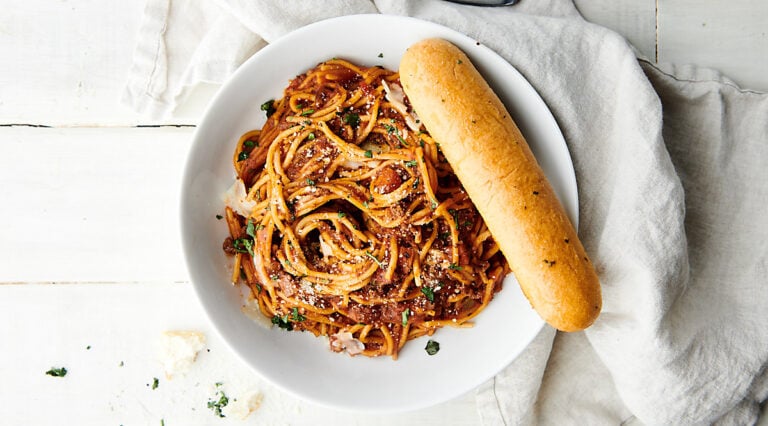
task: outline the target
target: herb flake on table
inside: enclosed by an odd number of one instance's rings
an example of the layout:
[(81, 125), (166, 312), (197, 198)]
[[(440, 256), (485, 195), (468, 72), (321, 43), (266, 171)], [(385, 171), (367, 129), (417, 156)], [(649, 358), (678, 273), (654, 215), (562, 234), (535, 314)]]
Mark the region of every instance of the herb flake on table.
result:
[(214, 415), (222, 418), (227, 417), (223, 414), (222, 409), (228, 405), (229, 400), (225, 393), (220, 389), (222, 383), (218, 382), (220, 383), (216, 383), (216, 388), (217, 390), (213, 398), (208, 400), (207, 407), (213, 411)]
[(153, 381), (151, 387), (152, 390), (154, 390), (158, 388), (159, 384), (159, 379), (155, 377), (154, 376)]
[(61, 367), (57, 368), (55, 367), (50, 368), (45, 374), (54, 377), (65, 377), (68, 371), (65, 367)]

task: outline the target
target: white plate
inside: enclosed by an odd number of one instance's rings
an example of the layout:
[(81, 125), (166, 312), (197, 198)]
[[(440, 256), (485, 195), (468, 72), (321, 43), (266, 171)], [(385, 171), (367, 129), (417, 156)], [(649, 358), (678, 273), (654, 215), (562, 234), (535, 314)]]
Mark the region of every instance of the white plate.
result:
[(371, 359), (330, 352), (326, 338), (316, 338), (309, 333), (290, 332), (257, 324), (241, 312), (242, 300), (238, 289), (230, 285), (230, 261), (222, 251), (222, 243), (227, 234), (225, 221), (215, 218), (224, 211), (220, 196), (233, 183), (232, 154), (239, 136), (247, 130), (262, 127), (265, 117), (259, 106), (265, 101), (281, 96), (290, 79), (329, 58), (341, 57), (363, 65), (379, 65), (397, 70), (401, 54), (414, 42), (431, 36), (449, 40), (463, 49), (490, 83), (515, 118), (574, 222), (577, 218), (577, 191), (571, 160), (562, 135), (551, 113), (533, 88), (513, 67), (495, 53), (466, 36), (444, 27), (417, 19), (383, 15), (359, 15), (331, 19), (301, 28), (262, 49), (238, 69), (213, 100), (196, 132), (183, 179), (181, 217), (184, 250), (192, 282), (202, 304), (214, 326), (237, 354), (261, 376), (281, 388), (301, 398), (335, 408), (366, 411), (401, 411), (425, 407), (457, 397), (471, 390), (496, 374), (518, 356), (542, 328), (543, 323), (523, 296), (514, 278), (508, 276), (503, 289), (469, 329), (440, 329), (431, 338), (440, 343), (440, 352), (430, 357), (424, 350), (427, 337), (407, 343), (396, 362), (387, 356)]

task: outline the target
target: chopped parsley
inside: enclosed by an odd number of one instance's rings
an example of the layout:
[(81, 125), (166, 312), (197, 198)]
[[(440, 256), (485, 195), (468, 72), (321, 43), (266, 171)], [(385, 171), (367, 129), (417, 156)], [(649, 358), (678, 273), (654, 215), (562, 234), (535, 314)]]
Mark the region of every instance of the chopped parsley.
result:
[(245, 160), (249, 157), (249, 153), (245, 151), (241, 151), (238, 155), (238, 162), (244, 161)]
[(212, 410), (215, 415), (221, 418), (227, 417), (222, 413), (222, 408), (226, 407), (229, 403), (229, 399), (223, 391), (219, 389), (222, 383), (216, 383), (217, 391), (213, 398), (208, 400), (207, 407)]
[(379, 267), (379, 268), (384, 269), (383, 265), (379, 259), (370, 252), (366, 251), (366, 255), (374, 261)]
[(378, 56), (378, 58), (382, 58), (384, 57), (383, 53), (379, 53)]
[(439, 343), (433, 340), (428, 340), (425, 350), (426, 351), (428, 355), (434, 355), (440, 350), (440, 346)]
[(153, 377), (153, 383), (152, 381), (151, 389), (154, 390), (158, 388), (159, 384), (159, 379), (155, 377), (154, 379)]
[(253, 220), (250, 217), (249, 219), (246, 226), (246, 231), (247, 235), (252, 236), (250, 237), (255, 237), (255, 232)]
[(44, 374), (49, 375), (53, 377), (62, 377), (66, 376), (68, 370), (64, 367), (56, 368), (57, 367), (53, 367)]
[(403, 138), (400, 133), (399, 129), (395, 126), (394, 126), (387, 124), (383, 124), (383, 126), (387, 131), (390, 134), (394, 134), (403, 146), (408, 146), (408, 145)]
[(255, 239), (256, 237), (256, 231), (263, 229), (265, 227), (261, 224), (255, 224), (251, 218), (249, 218), (249, 219), (246, 226), (246, 234)]
[(219, 220), (223, 219), (223, 216), (220, 214), (218, 214), (215, 216), (217, 220)]
[(314, 113), (316, 111), (313, 109), (308, 109), (303, 111), (302, 111), (300, 115), (306, 117)]
[(406, 326), (408, 322), (408, 319), (410, 315), (410, 310), (411, 309), (407, 308), (402, 312), (401, 318), (403, 327), (404, 326)]
[(306, 181), (307, 185), (311, 186), (315, 186), (316, 182), (313, 180), (309, 178), (307, 178)]
[(364, 154), (365, 157), (368, 158), (372, 158), (373, 154), (372, 156), (372, 151), (370, 150), (366, 150)]
[(452, 263), (449, 265), (449, 269), (457, 271), (459, 271), (463, 269), (462, 267), (454, 263)]
[(233, 248), (238, 252), (243, 253), (247, 253), (252, 256), (254, 255), (253, 248), (253, 241), (247, 238), (239, 238), (234, 240), (233, 241)]
[(291, 322), (289, 320), (288, 315), (281, 316), (277, 315), (274, 315), (271, 320), (272, 324), (276, 325), (280, 328), (284, 329), (288, 331), (292, 331), (293, 330), (293, 326)]
[(338, 217), (340, 218), (344, 218), (346, 215), (346, 213), (344, 212), (339, 211), (338, 213)]
[(354, 128), (358, 127), (358, 126), (360, 122), (360, 118), (358, 114), (354, 113), (345, 113), (342, 118), (344, 123), (348, 124)]
[(425, 296), (428, 301), (433, 302), (434, 302), (434, 291), (432, 288), (428, 287), (421, 287), (421, 291)]
[(260, 108), (263, 111), (265, 111), (267, 117), (270, 117), (276, 110), (274, 107), (274, 100), (268, 100), (261, 105)]
[(315, 134), (311, 132), (307, 135), (307, 139), (310, 140), (310, 141), (315, 139)]
[(459, 222), (458, 211), (454, 209), (449, 209), (448, 211), (454, 219), (456, 229), (459, 229)]
[(86, 350), (90, 350), (91, 348), (91, 347), (89, 344), (86, 348)]
[(256, 146), (258, 146), (258, 142), (253, 140), (249, 140), (251, 139), (244, 141), (243, 145), (248, 148), (252, 148)]
[(408, 167), (413, 167), (417, 165), (418, 163), (418, 161), (416, 160), (409, 160), (411, 161), (407, 161), (403, 164)]
[(305, 317), (299, 313), (298, 308), (299, 307), (293, 307), (290, 319), (294, 322), (300, 322), (305, 320)]

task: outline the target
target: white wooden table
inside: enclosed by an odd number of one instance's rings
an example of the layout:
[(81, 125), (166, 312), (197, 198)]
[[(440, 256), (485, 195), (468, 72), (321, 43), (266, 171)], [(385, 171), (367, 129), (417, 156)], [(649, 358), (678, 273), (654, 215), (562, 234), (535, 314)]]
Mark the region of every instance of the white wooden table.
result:
[[(171, 425), (224, 424), (475, 424), (479, 421), (472, 394), (419, 412), (379, 416), (345, 413), (304, 403), (262, 382), (232, 354), (212, 328), (195, 299), (182, 261), (177, 216), (181, 172), (194, 127), (216, 87), (200, 87), (173, 118), (158, 123), (144, 119), (117, 103), (131, 62), (144, 2), (5, 0), (0, 26), (0, 204), (0, 354), (0, 424), (163, 424)], [(622, 33), (651, 61), (696, 64), (720, 69), (744, 88), (768, 91), (768, 2), (761, 0), (720, 1), (716, 0), (577, 0), (577, 6), (587, 19)], [(162, 331), (189, 328), (206, 334), (208, 343), (188, 375), (166, 380), (157, 351)], [(217, 381), (232, 398), (254, 389), (263, 395), (263, 405), (244, 421), (216, 417), (206, 404), (215, 395)], [(54, 366), (69, 370), (64, 379), (44, 374)]]

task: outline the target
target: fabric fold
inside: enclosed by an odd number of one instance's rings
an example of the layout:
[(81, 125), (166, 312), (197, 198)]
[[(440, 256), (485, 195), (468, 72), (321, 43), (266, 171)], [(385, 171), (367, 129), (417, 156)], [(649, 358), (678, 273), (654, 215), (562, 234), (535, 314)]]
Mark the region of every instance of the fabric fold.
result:
[[(478, 412), (484, 424), (489, 425), (502, 425), (531, 422), (535, 417), (534, 408), (550, 354), (552, 350), (556, 330), (546, 325), (520, 355), (502, 372), (479, 387), (476, 392), (476, 396)], [(510, 392), (509, 389), (516, 389), (516, 392)]]

